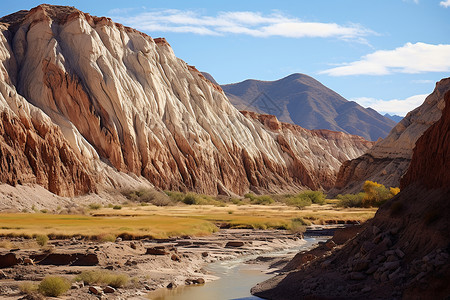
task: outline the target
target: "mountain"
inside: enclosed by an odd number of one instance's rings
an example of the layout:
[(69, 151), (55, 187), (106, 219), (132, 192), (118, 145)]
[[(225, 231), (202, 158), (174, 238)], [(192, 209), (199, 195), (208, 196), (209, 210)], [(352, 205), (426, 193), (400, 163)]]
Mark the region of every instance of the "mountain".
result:
[(364, 108), (355, 102), (349, 101), (311, 77), (303, 74), (293, 74), (276, 81), (245, 80), (239, 83), (223, 85), (221, 86), (232, 103), (240, 110), (248, 110), (275, 115), (280, 121), (299, 125), (308, 129), (326, 129), (344, 132), (361, 136), (369, 140), (375, 141), (386, 136), (396, 123), (381, 115), (371, 108)]
[(443, 106), (444, 108), (444, 95), (450, 88), (450, 78), (446, 78), (438, 82), (434, 90), (426, 99), (422, 105), (410, 112), (395, 126), (384, 140), (379, 142), (362, 156), (352, 160), (344, 162), (341, 166), (335, 186), (328, 194), (335, 195), (339, 193), (355, 193), (359, 192), (365, 180), (369, 180), (378, 182), (388, 186), (399, 186), (401, 177), (404, 175), (410, 163), (414, 147), (417, 140), (423, 133), (441, 117)]
[(384, 117), (388, 118), (392, 120), (397, 123), (401, 121), (403, 118), (403, 117), (396, 115), (391, 115), (387, 113), (383, 115), (385, 116)]
[(150, 183), (159, 189), (190, 191), (208, 194), (242, 194), (251, 190), (257, 192), (283, 192), (332, 187), (341, 163), (363, 153), (373, 145), (362, 138), (346, 134), (306, 130), (281, 124), (274, 116), (249, 117), (239, 112), (229, 101), (220, 87), (207, 79), (196, 69), (175, 56), (168, 42), (163, 38), (153, 38), (141, 32), (114, 22), (110, 18), (92, 16), (71, 7), (42, 4), (28, 11), (20, 11), (0, 19), (0, 111), (2, 116), (0, 130), (0, 182), (14, 185), (37, 184), (59, 195), (70, 196), (99, 191), (106, 188), (120, 189), (127, 184)]
[(380, 207), (373, 219), (365, 223), (359, 233), (342, 246), (321, 253), (324, 255), (306, 264), (297, 263), (296, 270), (275, 277), (254, 287), (251, 292), (266, 299), (447, 299), (450, 294), (450, 271), (449, 256), (450, 234), (448, 230), (450, 223), (450, 177), (448, 171), (450, 167), (450, 92), (446, 92), (442, 105), (446, 107), (437, 121), (425, 131), (417, 141), (407, 173), (401, 180), (401, 192)]

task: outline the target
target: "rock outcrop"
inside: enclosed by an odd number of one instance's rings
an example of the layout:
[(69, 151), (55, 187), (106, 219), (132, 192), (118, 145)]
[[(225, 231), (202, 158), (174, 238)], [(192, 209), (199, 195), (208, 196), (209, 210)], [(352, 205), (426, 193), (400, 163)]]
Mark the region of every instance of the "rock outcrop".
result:
[(401, 181), (401, 192), (382, 206), (372, 220), (363, 225), (362, 231), (341, 248), (337, 247), (332, 251), (305, 264), (299, 263), (291, 269), (300, 269), (286, 274), (280, 275), (253, 288), (253, 293), (266, 299), (435, 299), (447, 299), (450, 295), (450, 262), (449, 258), (450, 236), (448, 229), (450, 225), (450, 178), (448, 174), (450, 159), (450, 92), (445, 93), (445, 108), (439, 121), (435, 122), (417, 141), (411, 163), (406, 174)]
[(400, 185), (400, 180), (407, 170), (410, 163), (414, 147), (418, 138), (433, 124), (441, 117), (441, 112), (444, 107), (444, 95), (450, 88), (450, 78), (446, 78), (437, 83), (434, 92), (428, 96), (423, 104), (406, 115), (391, 131), (385, 139), (377, 143), (365, 154), (355, 159), (343, 163), (339, 171), (335, 186), (329, 193), (332, 196), (341, 193), (356, 193), (360, 191), (364, 181), (369, 180), (381, 183), (386, 186), (397, 187)]
[[(176, 57), (167, 41), (162, 38), (155, 39), (104, 17), (95, 17), (71, 7), (43, 5), (28, 11), (21, 11), (0, 19), (0, 104), (2, 115), (1, 165), (0, 180), (11, 184), (35, 182), (58, 194), (70, 196), (96, 190), (99, 185), (108, 185), (115, 180), (107, 169), (142, 177), (161, 189), (188, 190), (206, 194), (231, 193), (242, 194), (250, 190), (265, 192), (294, 191), (305, 188), (326, 188), (332, 185), (340, 162), (359, 156), (370, 147), (370, 143), (350, 135), (329, 132), (317, 133), (299, 130), (270, 129), (252, 118), (246, 117), (233, 107), (220, 87), (208, 80), (194, 68)], [(317, 171), (316, 166), (324, 166), (325, 171)]]

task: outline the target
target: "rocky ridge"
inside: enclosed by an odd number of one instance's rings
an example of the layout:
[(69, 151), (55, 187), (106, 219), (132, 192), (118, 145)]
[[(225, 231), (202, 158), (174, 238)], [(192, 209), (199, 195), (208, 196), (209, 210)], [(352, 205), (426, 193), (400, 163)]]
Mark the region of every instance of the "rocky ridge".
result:
[(401, 178), (408, 169), (416, 142), (423, 133), (441, 117), (442, 111), (445, 105), (444, 96), (446, 91), (450, 90), (450, 78), (445, 78), (438, 82), (434, 90), (426, 99), (423, 104), (407, 114), (391, 131), (385, 139), (377, 143), (363, 155), (357, 158), (344, 162), (340, 168), (334, 188), (328, 192), (331, 196), (341, 193), (356, 193), (360, 191), (364, 181), (369, 180), (384, 184), (386, 186), (399, 187)]
[(350, 135), (334, 133), (320, 134), (303, 130), (271, 130), (258, 121), (239, 113), (230, 103), (220, 87), (208, 80), (194, 68), (176, 57), (166, 39), (155, 39), (104, 17), (95, 17), (71, 7), (47, 5), (43, 4), (29, 11), (21, 11), (0, 19), (0, 70), (0, 104), (2, 112), (1, 163), (0, 180), (10, 184), (37, 183), (60, 195), (71, 196), (95, 191), (104, 186), (119, 188), (124, 174), (133, 175), (137, 183), (144, 179), (160, 189), (187, 190), (209, 194), (242, 194), (250, 190), (264, 192), (294, 191), (306, 188), (326, 188), (332, 185), (340, 163), (360, 155), (370, 147), (370, 143)]
[(365, 299), (369, 298), (384, 299), (445, 299), (449, 297), (450, 262), (449, 258), (450, 236), (448, 229), (450, 222), (450, 179), (448, 175), (450, 160), (450, 91), (443, 96), (445, 108), (439, 120), (432, 125), (417, 141), (412, 160), (407, 172), (401, 182), (402, 191), (379, 209), (372, 220), (363, 225), (361, 232), (342, 246), (331, 246), (328, 250), (311, 259), (297, 259), (289, 272), (262, 283), (252, 289), (252, 293), (267, 299), (291, 299), (300, 297), (310, 299), (334, 299), (338, 298)]
[(265, 81), (249, 79), (242, 82), (221, 86), (232, 103), (240, 110), (248, 110), (266, 114), (273, 114), (281, 121), (301, 126), (308, 129), (325, 129), (344, 132), (361, 136), (368, 140), (375, 141), (386, 136), (396, 123), (370, 108), (364, 108), (353, 101), (349, 101), (311, 77), (304, 74), (295, 73), (275, 81)]

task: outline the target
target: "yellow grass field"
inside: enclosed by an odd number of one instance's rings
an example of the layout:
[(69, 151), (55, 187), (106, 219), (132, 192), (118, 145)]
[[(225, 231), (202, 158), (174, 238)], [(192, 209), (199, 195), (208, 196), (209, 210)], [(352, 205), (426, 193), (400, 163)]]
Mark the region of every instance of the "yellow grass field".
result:
[(217, 225), (226, 225), (236, 228), (253, 228), (264, 229), (268, 228), (291, 229), (293, 224), (293, 219), (302, 218), (306, 223), (321, 224), (335, 220), (348, 220), (364, 222), (375, 214), (377, 208), (366, 208), (338, 209), (328, 204), (323, 206), (311, 205), (307, 209), (301, 210), (283, 205), (229, 205), (225, 207), (218, 207), (210, 205), (186, 205), (159, 207), (153, 206), (136, 206), (124, 207), (120, 210), (109, 208), (103, 208), (91, 211), (85, 215), (65, 215), (38, 213), (8, 213), (0, 214), (0, 236), (32, 236), (43, 234), (53, 237), (63, 237), (80, 236), (101, 239), (105, 237), (124, 235), (135, 238), (149, 237), (158, 238), (187, 235), (207, 235), (217, 230)]

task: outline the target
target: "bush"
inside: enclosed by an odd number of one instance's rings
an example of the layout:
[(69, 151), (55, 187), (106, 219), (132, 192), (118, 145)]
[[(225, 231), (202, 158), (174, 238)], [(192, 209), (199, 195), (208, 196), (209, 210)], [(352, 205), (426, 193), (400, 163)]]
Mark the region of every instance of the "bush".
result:
[(263, 196), (254, 197), (251, 202), (252, 204), (263, 205), (269, 205), (273, 203), (274, 203), (274, 201), (271, 197), (267, 195), (263, 195)]
[(400, 192), (400, 188), (394, 188), (392, 187), (388, 189), (383, 185), (376, 182), (370, 181), (366, 181), (363, 186), (364, 192), (355, 195), (355, 194), (338, 195), (337, 198), (339, 200), (338, 206), (345, 207), (378, 207), (393, 197)]
[(90, 205), (89, 203), (89, 208), (92, 210), (97, 210), (101, 208), (102, 206), (101, 204), (95, 203), (91, 203)]
[(36, 242), (37, 242), (39, 246), (45, 246), (47, 243), (49, 239), (47, 235), (37, 235), (36, 238)]
[(115, 242), (116, 240), (116, 236), (112, 234), (106, 233), (102, 233), (104, 234), (99, 234), (96, 238), (98, 241), (103, 243), (108, 242)]
[(383, 185), (376, 182), (370, 181), (365, 181), (363, 188), (365, 195), (362, 203), (364, 207), (368, 207), (372, 206), (379, 207), (389, 199), (393, 197), (395, 193), (400, 190), (398, 188), (394, 188), (388, 189)]
[(140, 190), (132, 191), (126, 191), (122, 193), (127, 197), (127, 199), (137, 202), (144, 203), (150, 203), (157, 206), (164, 206), (173, 205), (174, 201), (171, 199), (167, 193), (163, 193), (153, 189), (138, 189)]
[(84, 271), (75, 278), (76, 281), (83, 281), (86, 285), (97, 284), (102, 284), (109, 285), (115, 288), (124, 287), (129, 281), (129, 276), (125, 274), (121, 274), (108, 271), (104, 270), (93, 270), (91, 271)]
[(193, 205), (198, 204), (197, 198), (196, 196), (192, 194), (187, 194), (189, 195), (186, 195), (182, 201), (184, 203), (189, 205)]
[(294, 196), (292, 196), (285, 199), (285, 203), (290, 206), (294, 206), (300, 209), (302, 209), (307, 206), (311, 205), (312, 203), (311, 199), (308, 197), (302, 197), (298, 195)]
[(246, 193), (245, 195), (244, 193), (244, 198), (247, 198), (251, 200), (253, 200), (257, 197), (252, 193)]
[(324, 193), (320, 191), (306, 191), (302, 193), (301, 192), (301, 197), (308, 198), (310, 199), (312, 203), (322, 205), (326, 203), (326, 198)]
[(118, 210), (122, 209), (122, 206), (121, 205), (115, 205), (112, 207), (114, 210)]
[(32, 294), (38, 291), (38, 285), (34, 283), (30, 282), (24, 282), (19, 285), (19, 290), (24, 294)]
[(358, 193), (360, 194), (348, 194), (342, 195), (340, 194), (336, 197), (339, 201), (337, 205), (337, 206), (342, 207), (348, 208), (349, 207), (362, 207), (363, 200), (366, 194), (362, 193)]
[(61, 277), (55, 276), (47, 276), (42, 280), (38, 286), (38, 291), (44, 295), (47, 296), (53, 297), (57, 297), (63, 294), (69, 290), (71, 285), (70, 284), (67, 280)]
[(299, 217), (300, 218), (295, 218), (291, 220), (291, 224), (290, 231), (294, 233), (302, 233), (306, 231), (306, 226), (310, 225), (310, 223), (305, 221), (304, 219)]

